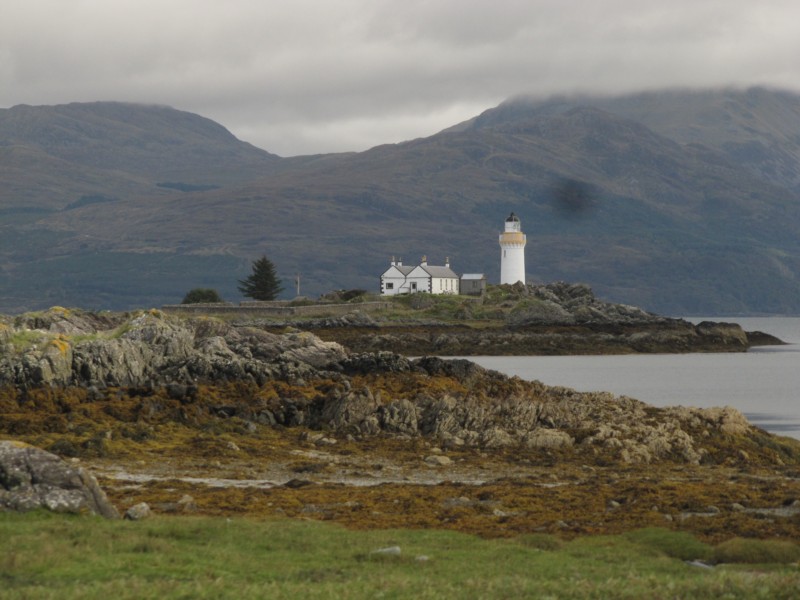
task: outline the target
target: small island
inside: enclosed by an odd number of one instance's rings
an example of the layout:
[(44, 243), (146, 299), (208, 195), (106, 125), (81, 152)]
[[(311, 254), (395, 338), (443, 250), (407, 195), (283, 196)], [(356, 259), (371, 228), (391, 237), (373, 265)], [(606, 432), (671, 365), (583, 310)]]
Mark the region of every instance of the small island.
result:
[(737, 324), (718, 322), (691, 323), (683, 319), (660, 316), (637, 307), (607, 302), (597, 298), (588, 285), (560, 282), (546, 284), (517, 284), (490, 285), (478, 296), (447, 294), (436, 295), (421, 293), (385, 297), (354, 290), (328, 293), (316, 302), (305, 299), (282, 302), (244, 302), (237, 306), (229, 304), (182, 304), (163, 307), (169, 313), (215, 315), (239, 325), (254, 325), (276, 333), (288, 327), (308, 331), (327, 341), (336, 341), (354, 351), (369, 352), (389, 351), (411, 356), (549, 355), (714, 352), (743, 352), (754, 346), (783, 344), (781, 340), (761, 332), (746, 332)]

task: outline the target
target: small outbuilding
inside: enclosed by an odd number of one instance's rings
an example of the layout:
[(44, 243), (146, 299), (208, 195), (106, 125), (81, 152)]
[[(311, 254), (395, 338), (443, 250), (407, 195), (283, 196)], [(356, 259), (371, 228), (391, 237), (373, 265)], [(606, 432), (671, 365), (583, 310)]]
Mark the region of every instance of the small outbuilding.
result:
[(487, 282), (485, 274), (479, 273), (481, 274), (463, 274), (460, 279), (460, 293), (463, 295), (481, 295), (485, 294)]

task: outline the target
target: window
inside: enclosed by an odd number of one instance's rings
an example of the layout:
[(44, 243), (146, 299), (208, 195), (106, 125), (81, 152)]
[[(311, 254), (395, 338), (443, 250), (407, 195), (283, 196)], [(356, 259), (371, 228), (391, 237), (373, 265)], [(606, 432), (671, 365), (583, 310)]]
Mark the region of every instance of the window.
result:
[(417, 284), (416, 282), (412, 282), (411, 285), (411, 289), (415, 291), (417, 290)]
[(387, 290), (391, 290), (394, 289), (394, 284), (392, 283), (386, 283), (386, 288)]

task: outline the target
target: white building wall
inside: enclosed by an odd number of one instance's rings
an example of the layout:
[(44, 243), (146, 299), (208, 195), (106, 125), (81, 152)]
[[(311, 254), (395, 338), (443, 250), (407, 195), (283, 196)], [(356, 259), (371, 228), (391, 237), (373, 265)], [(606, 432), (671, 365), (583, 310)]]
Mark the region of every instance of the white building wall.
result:
[(452, 278), (433, 278), (432, 281), (433, 293), (444, 294), (459, 294), (459, 280)]
[(501, 269), (500, 284), (513, 284), (526, 281), (525, 270), (525, 262), (524, 245), (514, 244), (501, 244)]
[(401, 276), (400, 277), (394, 276), (383, 276), (381, 282), (382, 284), (381, 295), (395, 295), (403, 292), (403, 287), (405, 284), (405, 277)]
[(432, 293), (431, 284), (431, 279), (430, 275), (418, 266), (407, 276), (408, 290), (411, 293), (425, 292)]
[(409, 292), (406, 280), (406, 276), (398, 269), (393, 264), (381, 277), (381, 295), (394, 295)]

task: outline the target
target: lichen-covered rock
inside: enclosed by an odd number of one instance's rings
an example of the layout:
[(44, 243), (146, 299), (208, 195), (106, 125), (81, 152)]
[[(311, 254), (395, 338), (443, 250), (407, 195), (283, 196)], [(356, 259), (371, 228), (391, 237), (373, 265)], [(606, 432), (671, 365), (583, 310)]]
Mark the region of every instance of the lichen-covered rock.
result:
[(412, 402), (406, 399), (398, 399), (378, 408), (379, 423), (382, 429), (387, 432), (410, 435), (416, 435), (418, 432), (418, 413), (416, 405)]
[(530, 299), (521, 303), (518, 309), (512, 312), (509, 317), (509, 323), (515, 325), (548, 324), (600, 323), (635, 324), (663, 322), (663, 318), (633, 306), (605, 302), (598, 299), (588, 285), (562, 282), (526, 286)]
[(312, 421), (312, 426), (318, 422), (324, 427), (329, 427), (337, 431), (346, 432), (353, 432), (371, 434), (376, 433), (379, 428), (377, 415), (378, 405), (369, 387), (358, 390), (354, 390), (341, 394), (336, 393), (330, 394), (327, 400), (323, 404), (319, 418)]
[(717, 431), (732, 436), (744, 435), (752, 431), (753, 427), (740, 411), (730, 406), (705, 408), (696, 408), (679, 406), (664, 408), (665, 417), (675, 419), (691, 428)]
[(26, 511), (42, 508), (57, 512), (98, 514), (107, 518), (119, 518), (118, 512), (109, 502), (94, 478), (82, 468), (71, 466), (55, 455), (35, 447), (15, 441), (0, 441), (0, 509), (19, 511)]
[(563, 431), (539, 428), (532, 431), (525, 436), (525, 444), (531, 448), (556, 449), (564, 447), (572, 446), (574, 442), (573, 438), (567, 433)]
[(294, 361), (307, 364), (319, 368), (343, 360), (346, 355), (344, 348), (336, 342), (324, 342), (309, 332), (300, 332), (286, 335), (283, 341), (285, 348), (279, 356), (286, 361)]
[[(92, 319), (84, 315), (78, 326), (70, 311), (52, 309), (43, 316), (20, 317), (17, 321), (15, 331), (32, 339), (29, 345), (16, 351), (8, 349), (0, 355), (0, 385), (12, 385), (22, 388), (41, 386), (121, 387), (216, 381), (248, 380), (260, 383), (271, 378), (299, 379), (329, 365), (338, 365), (348, 357), (344, 348), (336, 342), (325, 342), (308, 332), (295, 332), (284, 335), (277, 335), (247, 327), (238, 328), (224, 322), (207, 319), (181, 319), (156, 311), (148, 311), (128, 316), (125, 321)], [(75, 339), (53, 331), (70, 330), (66, 323), (72, 324), (72, 331), (79, 331), (82, 337)], [(114, 328), (88, 330), (93, 325), (111, 324)], [(42, 327), (33, 331), (27, 327)]]
[(42, 312), (28, 313), (20, 315), (13, 320), (13, 327), (18, 330), (24, 329), (29, 330), (45, 331), (52, 334), (75, 335), (89, 335), (101, 330), (109, 330), (119, 326), (131, 316), (126, 313), (92, 312), (75, 309), (69, 309), (56, 306)]

